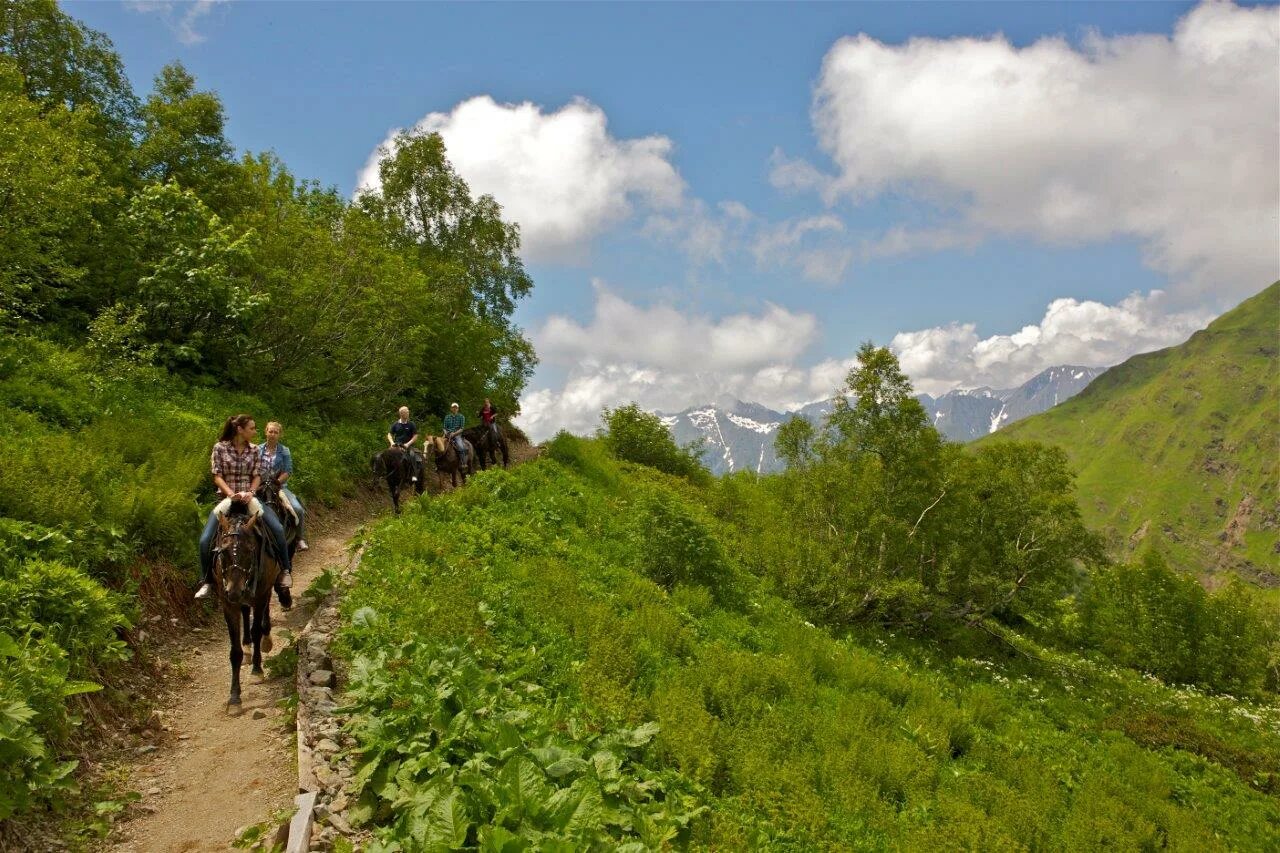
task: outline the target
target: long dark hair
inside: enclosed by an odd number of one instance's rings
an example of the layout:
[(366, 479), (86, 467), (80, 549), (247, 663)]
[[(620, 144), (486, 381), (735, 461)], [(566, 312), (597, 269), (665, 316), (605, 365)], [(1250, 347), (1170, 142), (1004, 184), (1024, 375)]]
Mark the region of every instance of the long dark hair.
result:
[(247, 414), (239, 414), (228, 418), (223, 427), (219, 440), (222, 441), (230, 441), (234, 439), (238, 429), (253, 421), (253, 417)]

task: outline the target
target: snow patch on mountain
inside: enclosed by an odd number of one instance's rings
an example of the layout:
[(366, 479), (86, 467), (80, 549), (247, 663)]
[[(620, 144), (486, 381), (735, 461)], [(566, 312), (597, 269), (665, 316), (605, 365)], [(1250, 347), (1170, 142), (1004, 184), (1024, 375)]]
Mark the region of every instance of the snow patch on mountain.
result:
[(749, 418), (736, 415), (732, 413), (727, 413), (726, 416), (730, 421), (740, 427), (756, 432), (764, 434), (770, 434), (780, 427), (780, 422), (762, 423)]

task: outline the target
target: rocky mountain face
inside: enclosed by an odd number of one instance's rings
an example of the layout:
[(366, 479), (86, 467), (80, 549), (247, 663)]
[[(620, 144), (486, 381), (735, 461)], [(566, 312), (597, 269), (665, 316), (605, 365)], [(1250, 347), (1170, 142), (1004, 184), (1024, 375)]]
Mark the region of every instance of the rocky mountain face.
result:
[[(818, 425), (833, 408), (831, 399), (808, 404), (795, 412), (779, 412), (757, 404), (724, 397), (713, 404), (694, 407), (675, 414), (659, 413), (678, 444), (685, 445), (702, 439), (704, 448), (703, 459), (714, 474), (748, 470), (766, 474), (784, 467), (774, 452), (774, 438), (779, 427), (795, 413)], [(935, 427), (949, 440), (963, 442), (979, 438), (1022, 418), (1042, 412), (1082, 391), (1103, 370), (1098, 368), (1063, 366), (1047, 369), (1016, 389), (1000, 390), (987, 388), (957, 389), (935, 398), (924, 394), (918, 396)]]

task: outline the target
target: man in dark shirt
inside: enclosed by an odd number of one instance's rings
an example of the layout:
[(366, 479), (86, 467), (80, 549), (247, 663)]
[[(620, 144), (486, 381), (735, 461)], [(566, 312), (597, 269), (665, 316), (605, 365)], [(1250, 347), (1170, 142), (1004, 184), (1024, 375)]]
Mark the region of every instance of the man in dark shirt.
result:
[(391, 424), (389, 431), (386, 436), (389, 446), (399, 446), (409, 449), (418, 436), (416, 425), (409, 418), (410, 412), (408, 408), (402, 406), (399, 410), (399, 419)]

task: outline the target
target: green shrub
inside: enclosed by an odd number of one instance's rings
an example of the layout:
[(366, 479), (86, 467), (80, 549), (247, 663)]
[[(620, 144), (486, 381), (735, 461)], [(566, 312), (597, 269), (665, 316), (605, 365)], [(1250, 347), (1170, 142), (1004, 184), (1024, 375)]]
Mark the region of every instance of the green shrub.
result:
[(667, 473), (685, 477), (698, 481), (706, 481), (709, 475), (701, 464), (701, 447), (681, 448), (676, 445), (667, 428), (656, 415), (641, 410), (637, 404), (632, 403), (615, 409), (604, 409), (601, 416), (603, 427), (600, 433), (605, 445), (616, 458), (648, 466)]
[(1102, 567), (1092, 574), (1079, 602), (1080, 628), (1083, 641), (1118, 663), (1155, 674), (1166, 681), (1202, 685), (1215, 690), (1254, 693), (1264, 686), (1268, 668), (1268, 644), (1274, 641), (1274, 631), (1242, 587), (1231, 583), (1213, 595), (1207, 593), (1194, 577), (1172, 570), (1158, 553), (1150, 550), (1136, 563)]
[(697, 584), (707, 587), (719, 599), (724, 600), (736, 591), (738, 578), (718, 542), (705, 525), (687, 509), (679, 498), (664, 490), (654, 489), (644, 493), (637, 502), (632, 534), (634, 545), (633, 551), (639, 558), (642, 570), (653, 581), (669, 591), (679, 584)]

